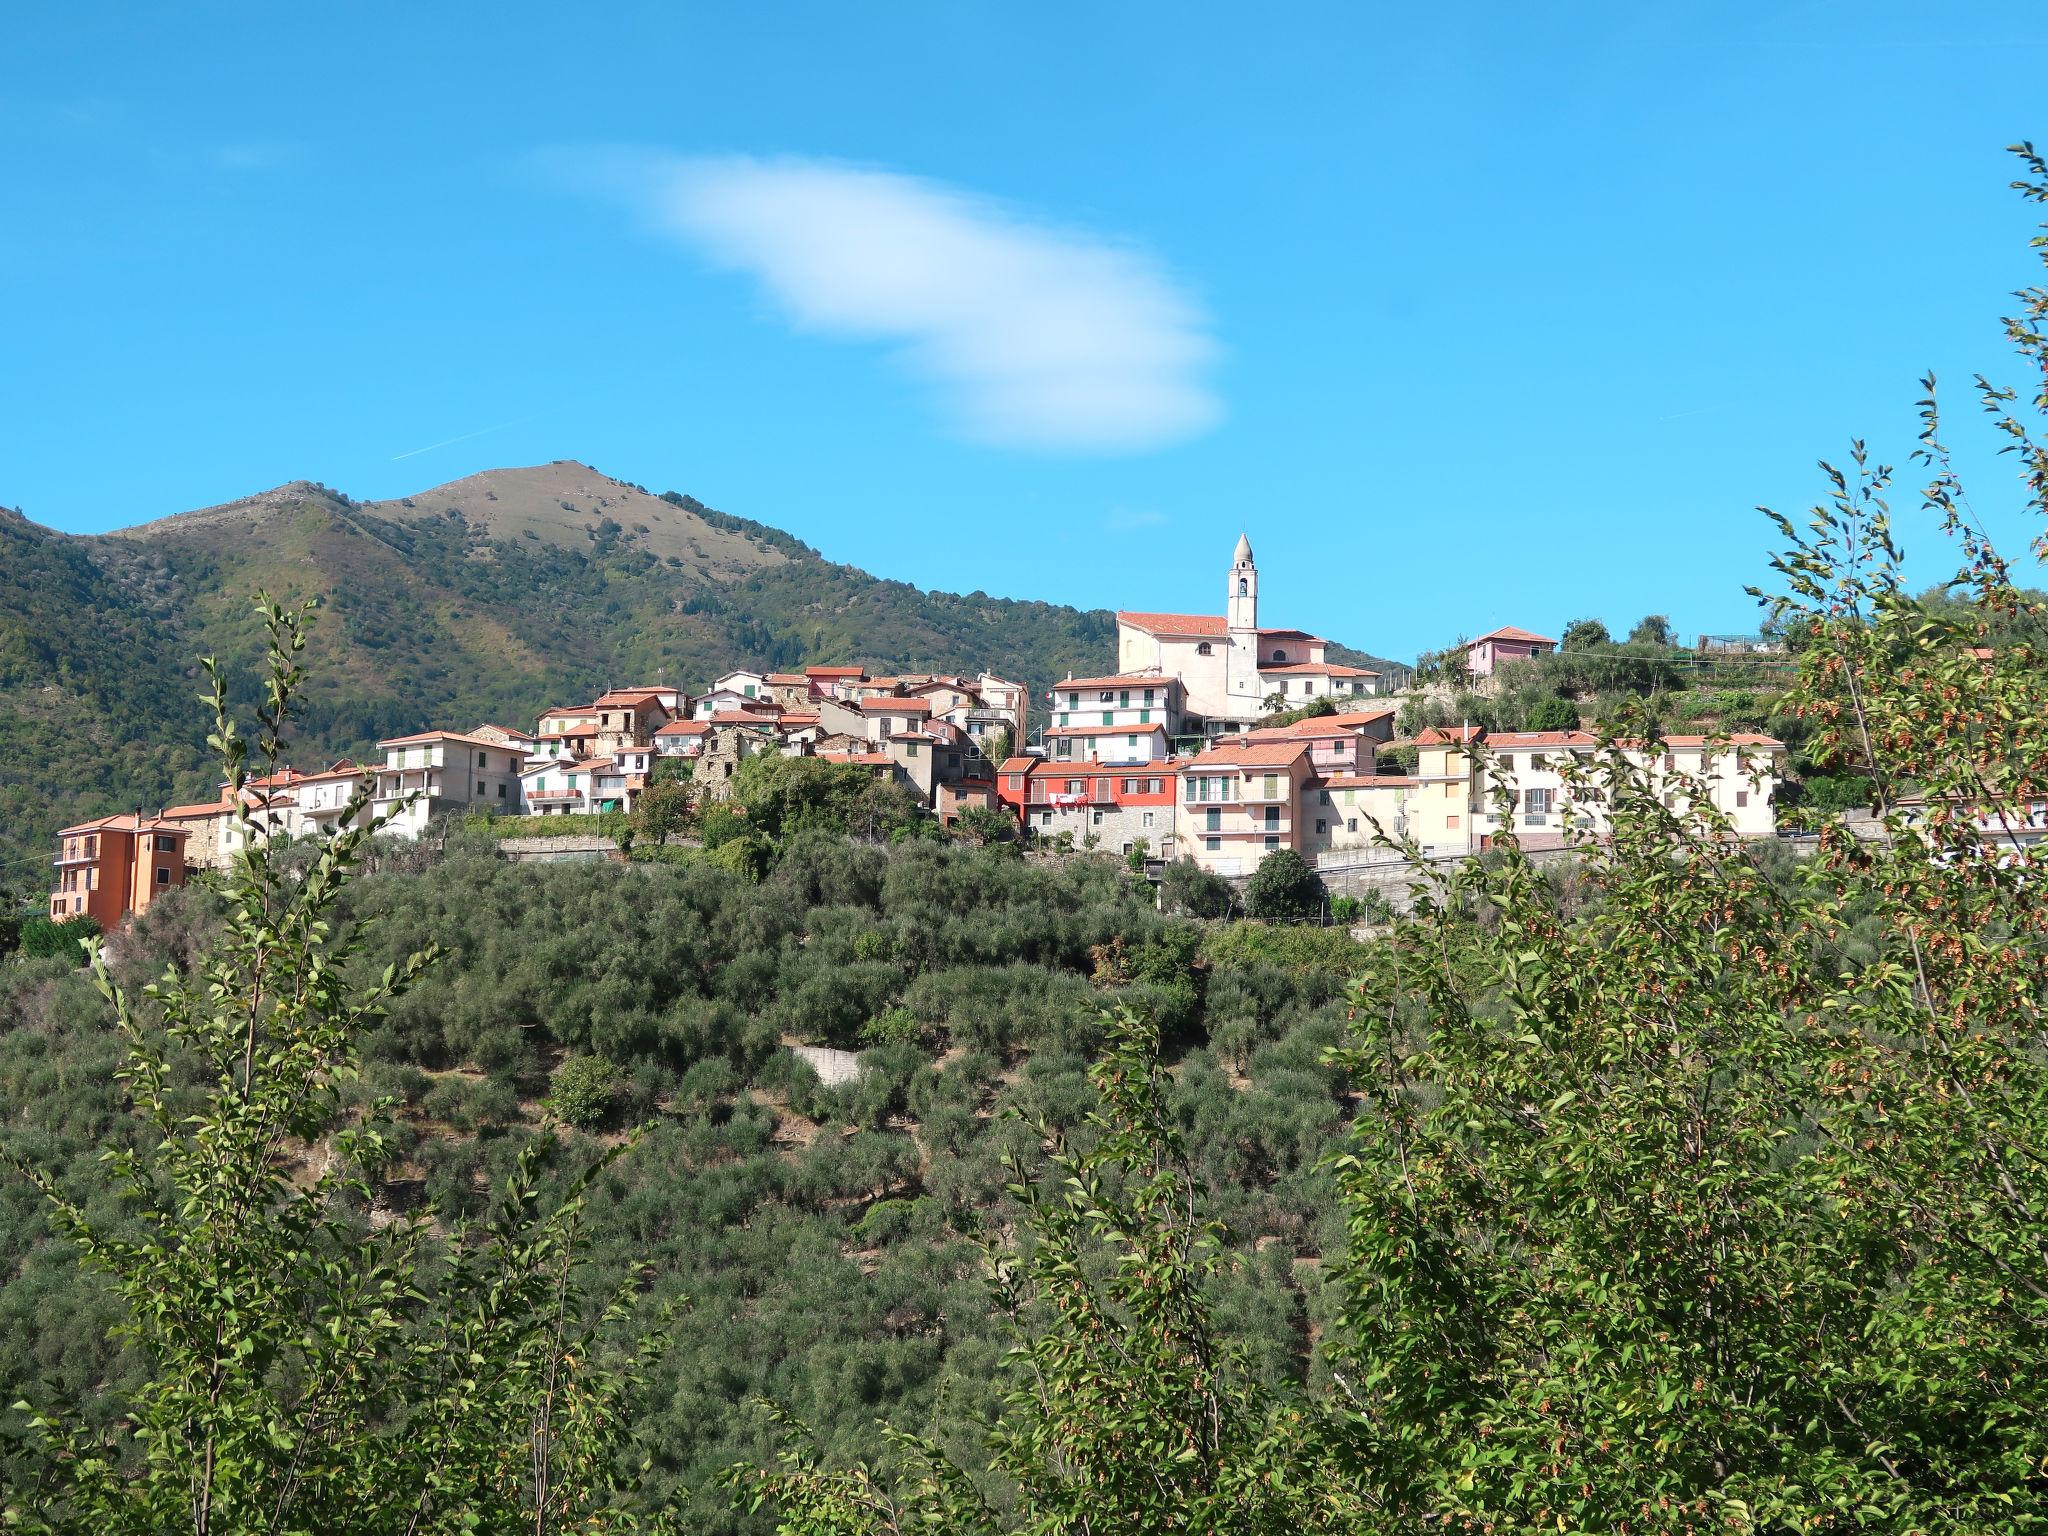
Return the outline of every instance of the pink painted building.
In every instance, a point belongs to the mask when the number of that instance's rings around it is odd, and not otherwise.
[[[1470,642],[1467,657],[1469,672],[1475,677],[1490,676],[1500,664],[1512,661],[1528,659],[1553,652],[1558,642],[1530,631],[1512,626],[1503,626],[1487,633]]]

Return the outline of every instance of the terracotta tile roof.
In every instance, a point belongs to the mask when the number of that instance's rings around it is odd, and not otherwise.
[[[1387,710],[1372,714],[1345,716],[1331,715],[1312,717],[1283,726],[1256,728],[1245,733],[1243,739],[1258,742],[1282,740],[1303,740],[1326,739],[1355,736],[1362,724],[1383,718],[1395,711]]]
[[[1555,639],[1513,626],[1503,626],[1476,637],[1470,644],[1477,644],[1492,640],[1554,645],[1558,643]]]
[[[788,673],[772,672],[765,675],[765,680],[771,684],[787,686],[808,683],[808,678],[802,673]]]
[[[1267,743],[1219,743],[1182,764],[1183,771],[1196,768],[1271,767],[1290,765],[1310,750],[1305,742],[1271,742]]]
[[[1133,611],[1120,611],[1115,615],[1118,623],[1156,634],[1183,636],[1220,637],[1227,634],[1227,620],[1222,616]]]
[[[1321,637],[1316,636],[1309,632],[1293,628],[1261,628],[1257,632],[1261,638],[1284,639],[1297,639],[1313,641],[1320,641]]]
[[[859,666],[814,666],[803,669],[806,677],[864,678],[864,668]]]
[[[1307,674],[1343,677],[1377,677],[1382,675],[1376,671],[1341,664],[1317,662],[1301,662],[1297,663],[1261,663],[1258,668],[1260,674]]]
[[[706,734],[710,728],[707,722],[695,720],[677,720],[664,725],[654,732],[655,738],[692,736]]]
[[[1359,788],[1414,787],[1419,781],[1411,775],[1346,774],[1330,776],[1324,782],[1328,788]]]
[[[859,708],[865,713],[883,714],[894,713],[912,714],[931,713],[931,705],[929,700],[886,697],[871,697],[860,701]]]
[[[1469,744],[1481,738],[1484,733],[1476,726],[1461,726],[1454,728],[1427,728],[1412,738],[1415,746],[1432,746]]]
[[[464,733],[448,731],[428,731],[406,736],[381,740],[376,744],[380,747],[385,747],[427,743],[435,741],[453,741],[499,751],[507,750],[502,743],[470,736]]]
[[[887,753],[871,753],[822,751],[814,754],[818,759],[840,763],[868,766],[892,765],[894,760]]]
[[[1042,758],[1029,756],[1012,756],[1004,760],[999,766],[998,771],[1005,774],[1028,773],[1045,764],[1046,760]]]
[[[626,689],[607,692],[594,701],[590,708],[596,709],[613,706],[629,706],[649,702],[658,702],[667,690],[651,689]]]
[[[821,718],[817,712],[787,711],[780,716],[779,723],[786,727],[802,727],[817,724]]]
[[[1549,747],[1592,748],[1598,746],[1598,738],[1591,733],[1581,730],[1562,731],[1479,733],[1485,747],[1497,751]]]
[[[171,806],[162,809],[159,814],[162,819],[202,819],[230,814],[233,808],[230,803],[223,801],[214,801]]]
[[[100,831],[152,832],[161,831],[171,835],[187,836],[186,829],[174,827],[159,818],[139,817],[133,813],[112,815],[60,829],[58,836],[63,836]]]
[[[1179,678],[1160,673],[1122,674],[1102,677],[1065,679],[1053,685],[1055,692],[1083,689],[1111,689],[1152,687],[1156,688],[1181,686]]]

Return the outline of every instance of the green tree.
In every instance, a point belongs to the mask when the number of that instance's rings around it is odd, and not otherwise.
[[[6,1494],[7,1527],[48,1532],[443,1531],[632,1527],[624,1403],[646,1357],[615,1358],[598,1337],[622,1307],[587,1308],[578,1281],[579,1215],[592,1170],[552,1206],[538,1193],[539,1143],[521,1161],[496,1216],[436,1243],[431,1219],[369,1220],[378,1175],[393,1153],[384,1123],[343,1112],[361,1033],[433,964],[432,951],[414,952],[365,983],[350,964],[361,937],[336,932],[337,901],[379,822],[335,835],[306,864],[250,835],[225,880],[226,925],[202,963],[131,996],[94,946],[91,974],[117,1021],[138,1135],[103,1158],[120,1211],[72,1198],[39,1168],[14,1160],[47,1198],[56,1228],[112,1289],[144,1373],[103,1436],[85,1426],[108,1417],[79,1404],[32,1409],[29,1424],[45,1454],[38,1479]],[[259,711],[261,760],[272,769],[300,684],[303,615],[259,602],[272,658]],[[209,658],[217,746],[234,789],[246,783],[247,746],[230,721],[221,675]]]
[[[1191,859],[1182,858],[1168,864],[1162,873],[1160,888],[1161,905],[1168,911],[1200,918],[1218,919],[1228,916],[1234,903],[1233,892],[1228,882],[1211,872],[1203,869]]]
[[[1639,620],[1629,633],[1628,644],[1669,648],[1675,644],[1675,635],[1670,619],[1662,615],[1649,615]]]
[[[1323,884],[1312,865],[1294,850],[1282,848],[1267,853],[1245,886],[1245,907],[1250,916],[1268,921],[1300,921],[1320,915],[1325,894]]]
[[[2032,628],[2045,616],[1977,529],[1941,436],[1932,379],[1926,381],[1919,499],[1958,547],[1957,608],[1943,613],[1908,594],[1888,504],[1892,476],[1858,444],[1803,527],[1780,515],[1778,620],[1805,640],[1788,706],[1815,727],[1809,749],[1821,764],[1866,778],[1881,831],[1863,840],[1823,824],[1811,865],[1788,878],[1701,796],[1671,796],[1617,748],[1566,776],[1611,807],[1611,837],[1581,850],[1591,900],[1573,911],[1507,834],[1498,853],[1437,879],[1360,988],[1346,1063],[1363,1101],[1340,1170],[1349,1241],[1334,1362],[1380,1516],[1394,1529],[1788,1532],[1835,1528],[1891,1533],[2046,1530],[2040,1468],[2048,1410],[2048,1114],[2048,907],[2034,891],[2041,864],[1986,828],[2017,826],[2048,773],[2048,658],[2029,640],[1978,654],[1988,624]],[[1981,384],[1978,400],[2023,458],[2035,514],[2048,514],[2048,454],[2006,390]],[[2035,378],[2048,360],[2048,289],[2030,289],[2010,330]],[[2026,150],[2028,196],[2048,202],[2048,168]]]
[[[1571,620],[1565,627],[1561,641],[1561,650],[1587,650],[1612,644],[1610,633],[1606,625],[1600,619],[1587,617]]]
[[[695,817],[695,805],[688,782],[670,779],[652,782],[641,792],[633,814],[634,829],[639,837],[657,846],[687,830]]]
[[[1577,706],[1570,701],[1553,695],[1538,699],[1525,711],[1524,728],[1530,731],[1571,731],[1579,728],[1580,720]]]

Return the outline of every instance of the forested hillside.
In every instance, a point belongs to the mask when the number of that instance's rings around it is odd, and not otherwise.
[[[768,1396],[811,1421],[838,1455],[880,1451],[878,1419],[933,1427],[964,1450],[993,1399],[999,1324],[989,1308],[978,1241],[1014,1223],[1005,1156],[1035,1157],[1034,1118],[1069,1127],[1093,1104],[1084,1073],[1102,1038],[1102,1008],[1119,1000],[1158,1014],[1172,1043],[1173,1105],[1248,1266],[1225,1286],[1232,1326],[1276,1380],[1302,1370],[1302,1342],[1328,1320],[1320,1263],[1342,1240],[1330,1172],[1315,1166],[1346,1118],[1343,1079],[1322,1057],[1345,1036],[1345,986],[1363,951],[1340,933],[1200,926],[1153,911],[1148,889],[1108,858],[1029,866],[1010,851],[918,843],[890,850],[815,834],[797,838],[759,885],[698,863],[514,867],[458,842],[444,863],[378,872],[353,889],[350,916],[374,921],[364,974],[430,941],[449,954],[370,1036],[363,1099],[390,1092],[404,1101],[398,1192],[470,1216],[542,1127],[541,1104],[568,1058],[616,1071],[590,1120],[596,1137],[652,1117],[656,1128],[600,1185],[589,1219],[603,1284],[646,1262],[654,1298],[690,1298],[643,1410],[662,1490],[690,1485],[690,1531],[766,1530],[731,1513],[711,1474],[769,1445],[749,1398]],[[88,1189],[102,1149],[128,1133],[105,1006],[66,961],[0,962],[0,1102],[9,1106],[7,1146]],[[101,1292],[52,1241],[33,1192],[8,1182],[0,1206],[0,1394],[73,1400],[104,1373],[123,1374]],[[117,968],[133,984],[192,956],[217,918],[197,887],[153,906]],[[783,1039],[869,1046],[860,1083],[828,1091],[781,1046]],[[572,1168],[590,1148],[571,1132],[549,1163]]]

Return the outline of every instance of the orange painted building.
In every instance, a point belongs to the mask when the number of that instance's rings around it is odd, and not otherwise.
[[[49,916],[58,922],[85,914],[96,919],[104,930],[111,930],[130,914],[144,910],[163,892],[185,883],[187,830],[175,822],[130,814],[107,817],[69,827],[59,833],[56,886],[49,899]]]

